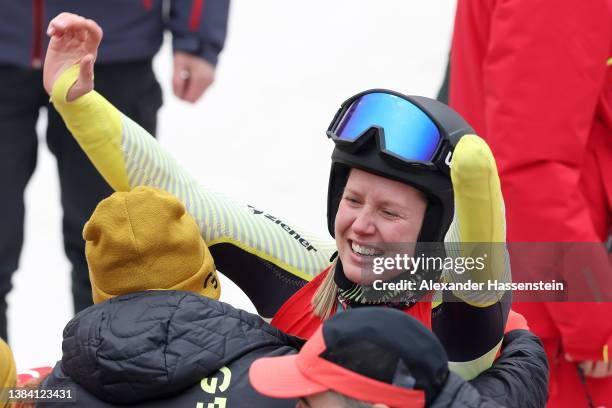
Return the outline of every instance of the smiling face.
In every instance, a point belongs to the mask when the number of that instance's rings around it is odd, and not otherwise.
[[[335,234],[339,257],[342,262],[346,277],[354,283],[370,284],[374,277],[362,274],[364,267],[371,265],[374,257],[384,256],[393,256],[383,244],[415,243],[419,235],[427,206],[427,201],[420,191],[403,183],[374,175],[358,169],[351,169],[335,220]],[[375,279],[384,278],[384,274]]]

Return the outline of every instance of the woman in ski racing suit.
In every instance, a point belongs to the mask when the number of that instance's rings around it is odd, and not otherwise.
[[[461,276],[448,270],[433,271],[433,278],[454,281],[469,279],[480,283],[489,280],[511,281],[505,246],[505,226],[503,202],[494,160],[488,147],[454,111],[442,104],[424,97],[410,97],[384,90],[375,90],[356,95],[343,104],[327,132],[336,143],[332,163],[328,200],[328,227],[336,242],[317,238],[254,206],[241,205],[201,187],[140,127],[93,90],[93,63],[102,32],[93,21],[63,13],[51,22],[48,33],[52,36],[45,64],[44,82],[53,102],[76,139],[100,172],[115,190],[129,190],[142,184],[163,189],[180,198],[197,222],[219,270],[239,285],[251,299],[262,316],[274,317],[273,324],[291,334],[308,337],[325,317],[366,302],[356,271],[363,253],[375,239],[385,242],[445,243],[446,255],[451,257],[488,255],[484,269]],[[447,351],[452,370],[469,379],[490,367],[501,344],[510,306],[510,293],[499,292],[447,291],[439,294],[417,292],[403,298],[373,302],[398,308],[415,317],[434,330]],[[429,156],[422,159],[402,150],[401,136],[420,143],[427,132],[434,134]],[[373,182],[385,184],[378,190],[387,198],[400,193],[407,200],[394,203],[404,207],[409,217],[385,208],[366,186]],[[395,105],[405,122],[395,123],[393,116],[384,114]],[[400,147],[393,146],[393,126],[399,126]],[[416,279],[432,279],[432,275],[419,270]],[[208,283],[217,292],[221,289],[215,278]],[[385,122],[383,127],[374,121],[378,113]],[[356,194],[346,196],[346,184]],[[468,247],[458,243],[488,243]],[[405,228],[394,228],[408,218]],[[471,336],[460,336],[462,332],[475,333]],[[337,250],[340,256],[329,261]]]

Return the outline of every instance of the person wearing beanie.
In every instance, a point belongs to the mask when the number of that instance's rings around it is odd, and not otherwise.
[[[41,384],[42,388],[70,388],[75,390],[76,401],[45,403],[38,406],[107,407],[125,405],[144,407],[195,406],[199,403],[243,407],[294,407],[295,399],[279,399],[256,392],[248,379],[249,367],[259,358],[294,354],[304,344],[303,340],[285,334],[254,315],[215,300],[218,293],[207,288],[206,281],[214,271],[214,263],[198,232],[196,224],[180,201],[168,193],[148,187],[140,187],[128,192],[119,192],[100,202],[83,230],[95,304],[79,313],[67,325],[63,332],[62,358]],[[425,369],[423,378],[439,378],[448,376],[447,361],[444,351],[431,331],[400,312],[380,308],[339,314],[332,322],[341,322],[334,332],[349,339],[360,339],[360,326],[371,336],[389,336],[411,346],[433,370]],[[504,351],[496,364],[506,364],[510,367],[492,376],[504,378],[504,373],[514,370],[539,380],[537,370],[525,366],[525,359],[533,359],[534,353],[505,357]],[[375,359],[383,360],[375,349]],[[528,351],[534,347],[520,347]],[[495,382],[484,382],[489,386]]]
[[[250,385],[247,378],[248,368],[255,359],[264,356],[285,354],[299,348],[303,341],[285,334],[269,325],[258,316],[244,312],[218,301],[219,291],[213,259],[199,232],[198,226],[180,201],[168,193],[149,187],[140,187],[128,192],[117,192],[99,203],[83,230],[95,304],[76,315],[67,325],[63,332],[62,357],[41,387],[71,388],[75,389],[76,401],[49,403],[49,406],[106,407],[118,405],[192,407],[200,404],[224,404],[235,407],[292,407],[296,402],[275,400],[258,394]]]
[[[97,304],[119,295],[145,290],[168,289],[195,292],[217,300],[220,295],[220,287],[212,257],[207,246],[201,237],[196,223],[179,200],[164,191],[148,187],[139,187],[129,192],[117,192],[99,203],[83,230],[83,237],[86,243],[85,249],[92,289],[93,301]]]
[[[7,389],[15,387],[17,375],[15,361],[11,350],[7,343],[0,339],[0,408],[10,406],[7,401],[8,397],[6,390]]]

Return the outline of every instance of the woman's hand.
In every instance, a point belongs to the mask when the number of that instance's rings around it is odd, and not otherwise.
[[[61,13],[51,21],[46,33],[51,37],[46,55],[43,74],[44,89],[50,94],[56,81],[67,69],[76,64],[80,66],[78,79],[70,89],[67,96],[67,101],[72,101],[92,90],[94,86],[93,79],[93,68],[99,45],[103,34],[102,30],[95,21],[70,13]]]

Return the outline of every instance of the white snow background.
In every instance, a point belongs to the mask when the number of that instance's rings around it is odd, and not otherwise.
[[[159,115],[159,141],[203,185],[264,209],[289,222],[326,237],[326,193],[332,143],[325,137],[325,130],[342,101],[357,92],[372,88],[387,88],[406,93],[434,97],[442,80],[449,49],[456,0],[413,1],[405,0],[321,0],[299,1],[265,0],[234,0],[231,5],[228,39],[217,69],[216,82],[196,105],[180,102],[171,91],[171,51],[167,40],[155,61],[156,74],[164,90],[165,103]],[[49,152],[41,138],[38,167],[27,190],[26,238],[20,268],[13,278],[14,289],[9,296],[9,336],[19,370],[54,364],[61,356],[62,329],[72,316],[69,269],[63,250],[61,234],[61,211],[55,159]],[[241,291],[225,278],[222,283],[222,300],[250,311],[255,310]],[[38,124],[39,136],[47,123],[44,110]]]

